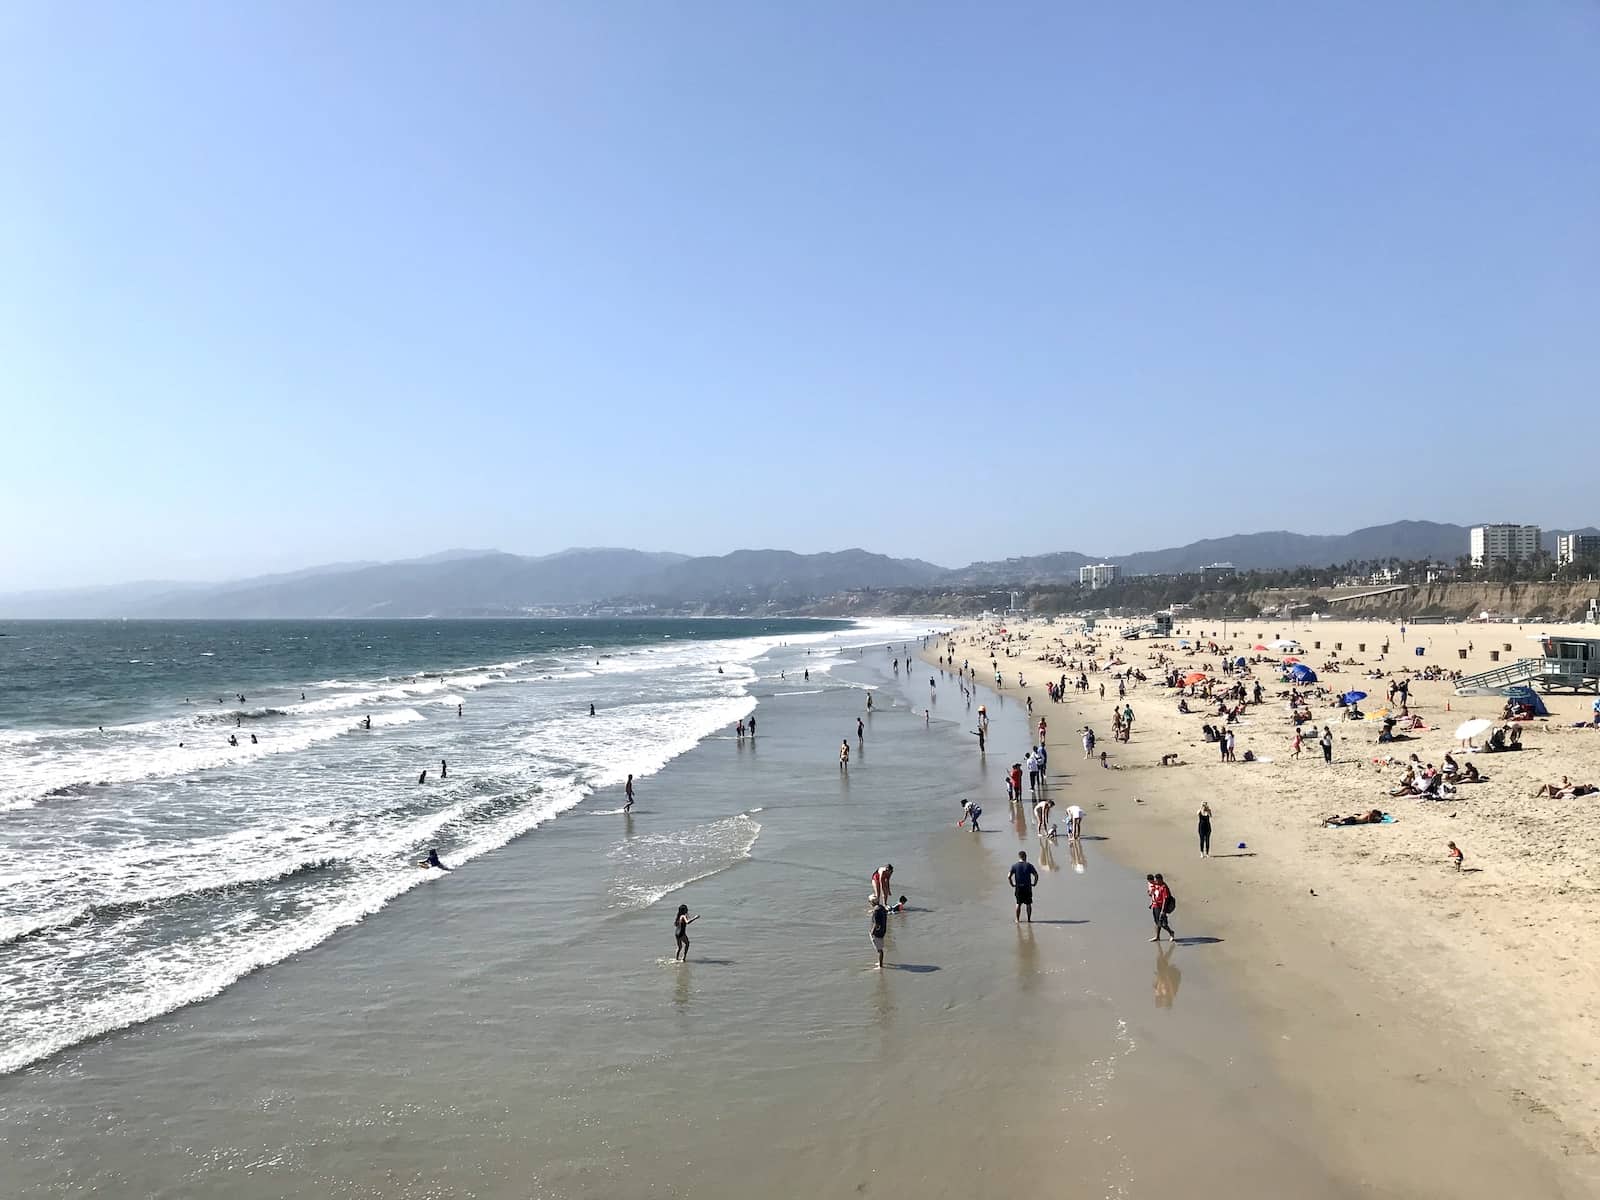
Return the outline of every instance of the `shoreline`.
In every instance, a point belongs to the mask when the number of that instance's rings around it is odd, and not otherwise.
[[[1558,935],[1581,938],[1564,953],[1580,965],[1596,935],[1577,898],[1593,886],[1592,874],[1561,916],[1545,915],[1532,939],[1520,906],[1502,900],[1503,879],[1455,878],[1442,859],[1451,830],[1471,849],[1483,844],[1475,822],[1444,816],[1478,803],[1438,804],[1375,797],[1398,772],[1373,770],[1369,748],[1346,731],[1329,778],[1321,761],[1287,762],[1288,726],[1269,677],[1267,703],[1250,709],[1239,740],[1275,762],[1221,764],[1198,734],[1201,715],[1181,716],[1149,657],[1175,640],[1121,642],[1121,622],[1098,626],[1100,653],[1117,652],[1152,678],[1128,690],[1136,724],[1130,744],[1109,741],[1114,684],[1102,702],[1096,688],[1107,672],[1088,673],[1092,690],[1051,703],[1042,684],[1064,673],[1037,660],[1047,645],[1089,643],[1076,624],[1050,626],[1036,620],[1008,624],[1016,657],[999,657],[1007,697],[1034,699],[1033,721],[1047,717],[1056,802],[1082,804],[1089,833],[1105,834],[1107,854],[1132,871],[1163,870],[1182,901],[1179,935],[1203,932],[1224,939],[1214,949],[1278,1074],[1325,1136],[1328,1153],[1376,1195],[1590,1195],[1600,1183],[1595,1107],[1600,1049],[1588,1019],[1593,968],[1569,966],[1565,988],[1550,985]],[[1397,811],[1438,854],[1433,860],[1396,859],[1395,827],[1321,830],[1308,809],[1351,811],[1374,805]],[[993,686],[986,637],[970,622],[955,629],[956,661],[970,659],[986,689]],[[1216,810],[1213,858],[1200,860],[1193,813],[1203,798]],[[1415,707],[1437,728],[1450,684],[1414,686]],[[1076,731],[1093,725],[1117,770],[1084,763]],[[1315,641],[1356,628],[1370,644],[1395,628],[1375,623],[1316,622]],[[1422,742],[1437,756],[1440,733],[1388,747],[1403,756]],[[1187,765],[1166,770],[1153,765],[1166,752],[1179,751]],[[1288,623],[1256,621],[1269,638],[1288,634]],[[1416,633],[1439,641],[1456,627],[1429,625]],[[1553,713],[1568,717],[1572,698],[1547,698]],[[1539,756],[1477,757],[1504,775],[1505,760]],[[936,670],[943,644],[922,652]],[[1518,784],[1506,799],[1513,810],[1526,791]],[[1353,687],[1360,667],[1333,678]],[[1476,714],[1491,702],[1459,700]],[[1539,951],[1517,948],[1536,937]]]

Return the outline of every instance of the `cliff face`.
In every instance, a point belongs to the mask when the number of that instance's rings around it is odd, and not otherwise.
[[[1370,617],[1431,616],[1470,618],[1487,611],[1500,615],[1535,619],[1575,621],[1582,619],[1592,598],[1600,597],[1600,580],[1556,583],[1544,582],[1502,584],[1486,583],[1444,583],[1414,586],[1406,591],[1335,603],[1327,608],[1328,616]],[[1285,592],[1276,591],[1251,597],[1264,606],[1284,603]]]

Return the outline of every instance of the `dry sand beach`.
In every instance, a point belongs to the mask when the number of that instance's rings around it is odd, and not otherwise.
[[[1531,636],[1560,629],[1517,625],[1415,625],[1370,623],[1194,620],[1164,639],[1123,641],[1123,623],[1103,623],[1090,635],[1074,620],[970,626],[953,633],[954,663],[970,662],[980,681],[993,686],[992,651],[1008,695],[1032,697],[1034,718],[1047,717],[1057,804],[1080,803],[1111,854],[1139,871],[1164,871],[1183,900],[1174,922],[1180,934],[1205,924],[1283,1074],[1326,1135],[1329,1158],[1353,1164],[1376,1195],[1585,1196],[1600,1190],[1600,1038],[1594,1019],[1600,933],[1591,908],[1600,880],[1595,796],[1563,799],[1531,795],[1546,781],[1600,782],[1600,730],[1573,726],[1592,717],[1593,695],[1546,695],[1550,718],[1524,723],[1523,753],[1463,754],[1452,733],[1468,717],[1498,718],[1502,699],[1456,697],[1452,682],[1419,680],[1423,667],[1471,673],[1538,650]],[[1266,695],[1235,724],[1237,762],[1225,763],[1200,731],[1216,709],[1192,698],[1185,716],[1158,660],[1215,675],[1222,654],[1179,647],[1179,637],[1265,660],[1252,646],[1297,638],[1331,697],[1315,702],[1313,717],[1334,730],[1334,762],[1326,765],[1314,740],[1296,758],[1279,654],[1249,668]],[[1443,802],[1389,796],[1410,753],[1437,765],[1451,749],[1488,777]],[[1351,688],[1367,692],[1367,712],[1380,709],[1393,678],[1412,678],[1410,707],[1428,728],[1381,746],[1377,721],[1342,721],[1330,698]],[[1394,824],[1325,829],[1320,818],[1376,808],[1395,814]],[[1214,810],[1213,858],[1199,857],[1195,812],[1203,800]],[[1112,741],[1113,701],[1136,712],[1130,742]],[[1118,700],[1112,657],[1147,675]],[[1087,724],[1099,735],[1094,760],[1085,762],[1078,733]],[[1070,690],[1079,669],[1053,661],[1088,664],[1089,692]],[[1043,685],[1066,675],[1070,688],[1053,704]],[[1452,839],[1467,856],[1459,875],[1446,857]],[[1161,756],[1175,751],[1184,765],[1163,769]]]

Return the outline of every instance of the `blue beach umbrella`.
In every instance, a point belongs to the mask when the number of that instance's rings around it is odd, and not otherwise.
[[[1236,666],[1243,666],[1248,665],[1244,656],[1238,656],[1235,661]]]
[[[1317,682],[1317,677],[1315,672],[1303,664],[1297,664],[1289,669],[1289,675],[1295,682],[1304,683]]]
[[[1367,693],[1359,691],[1350,691],[1345,693],[1342,698],[1348,704],[1354,704],[1368,697]]]

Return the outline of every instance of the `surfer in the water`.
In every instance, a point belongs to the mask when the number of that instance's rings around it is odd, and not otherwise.
[[[363,728],[367,730],[371,730],[371,715],[364,716],[363,724]]]
[[[439,858],[435,847],[430,849],[425,859],[417,864],[420,869],[436,869],[449,872],[450,868],[446,867]]]

